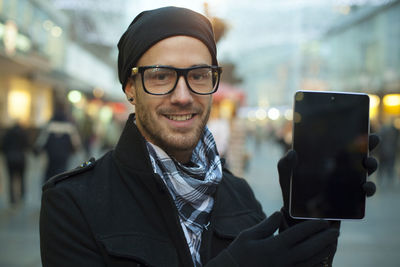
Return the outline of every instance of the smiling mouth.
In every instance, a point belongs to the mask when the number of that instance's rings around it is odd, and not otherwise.
[[[191,120],[189,119],[193,118],[194,114],[186,114],[184,115],[164,115],[169,119],[175,121],[182,121]]]

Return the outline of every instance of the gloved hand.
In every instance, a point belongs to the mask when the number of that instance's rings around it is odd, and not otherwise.
[[[296,225],[277,235],[273,234],[279,227],[282,222],[282,213],[276,212],[268,218],[256,225],[240,233],[227,249],[230,255],[239,266],[267,266],[272,267],[277,266],[281,267],[288,266],[313,266],[320,263],[330,255],[335,254],[337,240],[339,235],[338,229],[330,228],[328,222],[320,220],[305,221]]]
[[[283,208],[287,213],[289,210],[290,181],[293,169],[296,164],[297,160],[297,156],[295,150],[291,150],[278,162],[278,166],[279,180],[280,184],[282,193],[284,206]],[[372,157],[368,157],[363,160],[363,165],[369,175],[376,171],[378,164],[376,159]],[[371,181],[367,181],[363,186],[364,191],[367,197],[374,195],[376,188],[375,184]],[[379,143],[379,137],[374,134],[369,135],[369,151],[372,151]]]

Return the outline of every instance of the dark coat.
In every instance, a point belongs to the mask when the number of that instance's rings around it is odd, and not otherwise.
[[[2,147],[9,169],[25,169],[26,158],[25,153],[28,147],[28,137],[26,132],[20,125],[16,124],[6,131],[2,141]]]
[[[131,116],[127,123],[116,148],[95,162],[89,162],[86,166],[53,178],[44,185],[40,218],[40,239],[42,266],[194,266],[178,216],[177,210],[168,191],[160,177],[153,172],[145,143],[135,125]],[[202,261],[204,265],[214,257],[212,265],[219,266],[233,266],[230,257],[223,251],[241,231],[260,222],[265,216],[260,205],[246,181],[236,177],[224,169],[222,180],[215,194],[215,202],[208,229],[203,232],[201,250]]]

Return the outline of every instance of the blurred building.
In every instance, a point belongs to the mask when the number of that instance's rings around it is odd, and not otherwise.
[[[329,90],[360,92],[371,94],[371,119],[378,119],[381,123],[392,117],[400,121],[400,1],[390,1],[386,4],[357,7],[358,6],[349,7],[349,16],[332,26],[319,41],[309,44],[304,50],[309,60],[305,62],[303,70],[304,81],[311,84],[303,84],[304,88],[319,89],[318,84],[324,83],[324,87]],[[318,85],[313,87],[313,82]]]
[[[124,6],[117,2],[119,9],[110,9],[111,4],[103,1],[11,0],[0,0],[0,129],[17,119],[29,127],[38,127],[48,121],[52,114],[57,101],[71,102],[71,111],[77,107],[83,114],[88,112],[89,104],[94,100],[96,106],[101,106],[91,112],[97,114],[104,103],[113,102],[107,107],[113,111],[116,106],[114,102],[122,99],[123,94],[119,92],[120,87],[117,76],[115,51],[117,40],[111,38],[119,35],[118,28],[114,28],[113,32],[104,32],[99,21],[103,21],[103,25],[122,21],[125,17],[120,15]],[[120,111],[125,107],[118,106],[115,110]],[[67,97],[69,92],[74,92],[74,96]],[[124,28],[124,23],[115,23],[120,26]]]
[[[284,1],[257,1],[251,5],[230,5],[226,13],[233,19],[227,21],[231,29],[220,43],[220,55],[233,61],[237,66],[237,71],[243,79],[241,86],[247,91],[249,105],[263,107],[286,105],[291,105],[294,92],[301,89],[323,90],[360,91],[372,93],[379,91],[398,91],[400,73],[399,62],[400,42],[399,36],[400,0],[365,0],[319,1],[312,0],[300,1]]]
[[[256,1],[251,5],[229,5],[226,17],[222,16],[228,23],[230,30],[227,35],[219,44],[220,51],[223,58],[227,58],[236,65],[235,72],[239,73],[243,81],[238,85],[245,90],[247,106],[239,111],[240,116],[263,125],[270,123],[276,128],[280,128],[291,120],[291,108],[295,91],[300,90],[323,90],[361,92],[368,93],[371,98],[371,115],[373,127],[377,128],[388,120],[392,120],[400,128],[400,0],[359,0],[323,1],[313,0],[295,1],[283,0],[281,1]]]
[[[343,11],[347,14],[344,18],[331,25],[320,38],[306,43],[302,47],[302,59],[299,71],[301,79],[299,88],[307,90],[326,90],[360,92],[368,93],[371,98],[371,117],[373,125],[377,128],[388,120],[394,120],[400,130],[400,1],[384,1],[380,4],[358,6],[354,5],[344,7]]]
[[[387,92],[400,92],[400,1],[395,1],[389,4],[377,6],[348,6],[349,15],[329,28],[321,39],[304,47],[304,55],[308,55],[304,65],[303,72],[304,76],[317,77],[328,84],[329,89],[345,91],[361,91],[370,93]]]

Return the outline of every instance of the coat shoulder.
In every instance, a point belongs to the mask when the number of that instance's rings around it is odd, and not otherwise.
[[[93,157],[86,161],[84,162],[80,165],[74,169],[69,171],[64,172],[50,178],[43,186],[43,192],[44,192],[49,189],[55,187],[57,183],[59,183],[68,179],[72,179],[73,178],[86,173],[92,170],[98,162]]]

